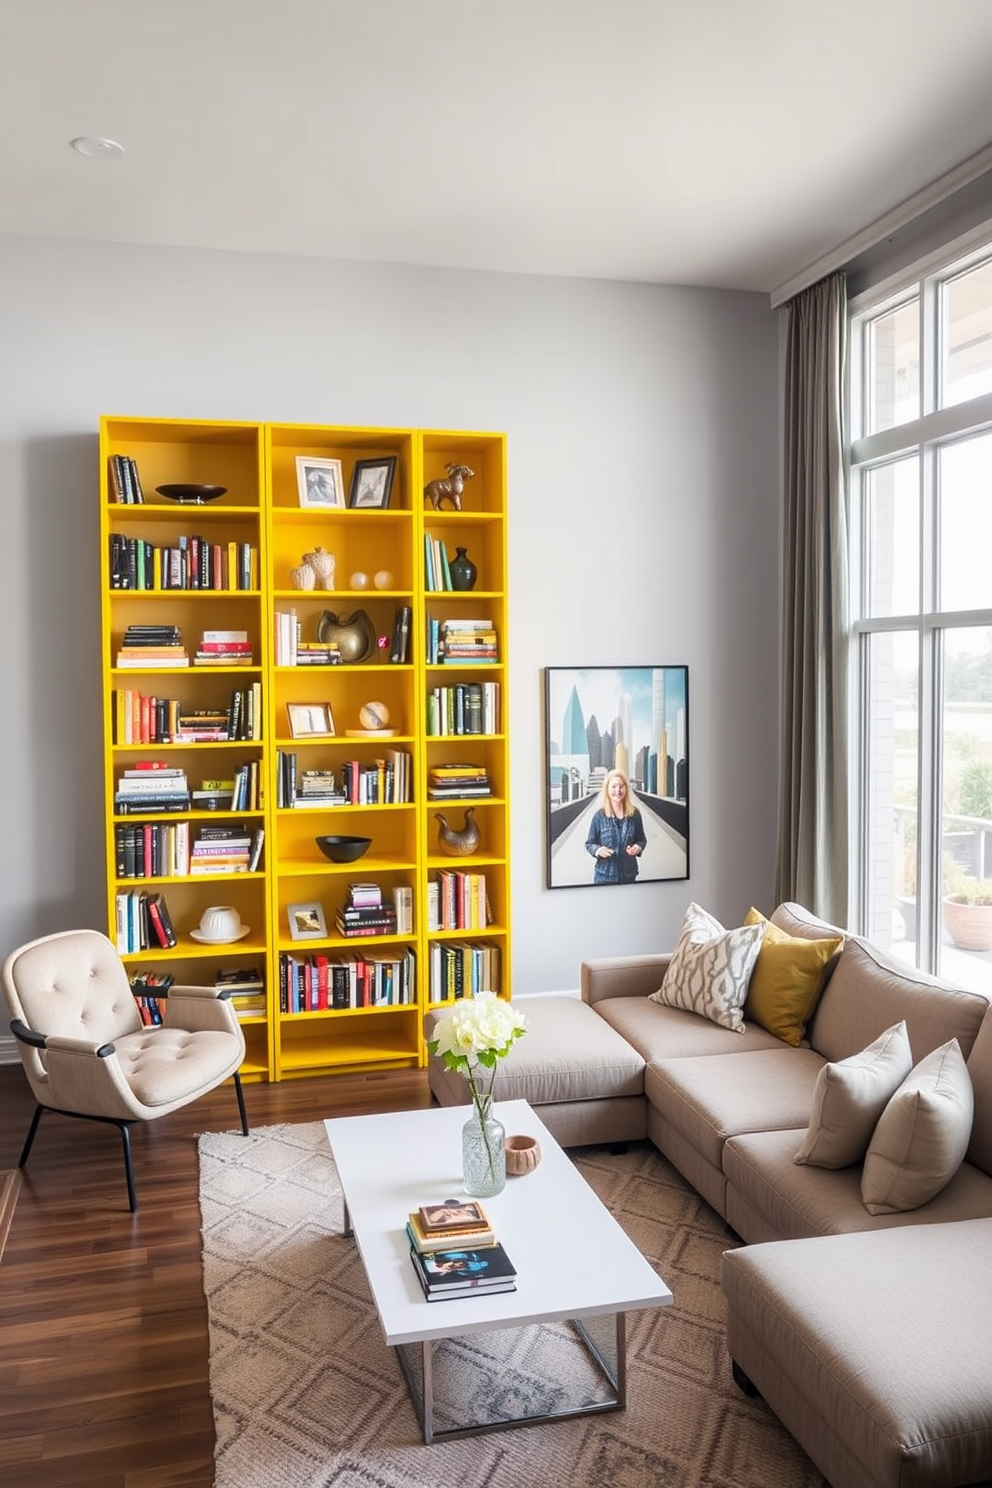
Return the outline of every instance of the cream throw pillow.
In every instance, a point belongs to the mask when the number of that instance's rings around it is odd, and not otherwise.
[[[806,1135],[794,1160],[798,1163],[833,1169],[849,1166],[863,1159],[877,1123],[889,1100],[912,1069],[912,1057],[906,1024],[902,1021],[887,1030],[862,1051],[841,1061],[825,1064],[819,1071],[814,1089],[812,1112]]]
[[[824,973],[828,964],[843,945],[843,937],[816,939],[794,937],[767,921],[759,911],[752,907],[744,924],[765,923],[765,934],[752,974],[743,1013],[744,1019],[755,1022],[788,1044],[799,1046],[824,985]]]
[[[766,930],[762,923],[728,931],[721,923],[693,902],[686,911],[680,935],[660,989],[651,996],[651,1000],[697,1014],[731,1030],[744,1032],[742,1011],[752,970]]]
[[[922,1059],[899,1086],[879,1119],[865,1158],[861,1187],[864,1206],[873,1215],[901,1212],[914,1209],[934,1198],[956,1173],[968,1149],[974,1112],[974,1094],[968,1070],[957,1040],[952,1039]]]

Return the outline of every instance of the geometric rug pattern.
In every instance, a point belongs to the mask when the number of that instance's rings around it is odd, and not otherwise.
[[[263,1128],[250,1134],[209,1134],[199,1137],[204,1286],[209,1314],[210,1384],[216,1428],[216,1488],[557,1488],[823,1488],[826,1482],[760,1399],[745,1398],[733,1383],[725,1343],[719,1257],[737,1240],[650,1143],[614,1155],[602,1147],[574,1154],[576,1166],[674,1293],[673,1307],[627,1314],[627,1410],[424,1446],[397,1357],[385,1346],[354,1242],[342,1236],[342,1194],[322,1122]],[[578,1352],[554,1326],[464,1336],[445,1350],[446,1372],[436,1383],[439,1414],[524,1403],[552,1407]]]

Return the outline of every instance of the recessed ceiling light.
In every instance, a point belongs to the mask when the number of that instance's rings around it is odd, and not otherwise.
[[[101,159],[109,159],[123,155],[124,151],[123,146],[110,138],[82,136],[72,139],[70,143],[73,149],[88,158]]]

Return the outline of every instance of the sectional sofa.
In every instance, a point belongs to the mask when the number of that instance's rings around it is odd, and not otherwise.
[[[500,1072],[500,1097],[525,1096],[563,1145],[649,1138],[746,1244],[727,1250],[723,1266],[729,1352],[738,1384],[761,1395],[835,1488],[943,1488],[992,1482],[992,1015],[987,998],[931,979],[787,903],[764,926],[738,1028],[718,1003],[706,1007],[696,968],[680,990],[670,955],[614,958],[583,964],[579,999],[527,999],[530,1036],[520,1041]],[[464,1082],[432,1061],[431,1086],[443,1104],[465,1100]]]

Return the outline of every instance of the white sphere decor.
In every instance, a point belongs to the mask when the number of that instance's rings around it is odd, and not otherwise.
[[[359,719],[363,729],[378,730],[387,727],[389,720],[389,711],[386,705],[379,701],[369,701],[362,706],[359,713]]]
[[[350,584],[352,589],[357,590],[363,590],[367,588],[369,583],[369,575],[363,571],[355,571],[351,576]]]
[[[380,570],[374,575],[373,582],[376,589],[383,590],[387,590],[393,588],[394,576],[391,571],[385,570]]]

